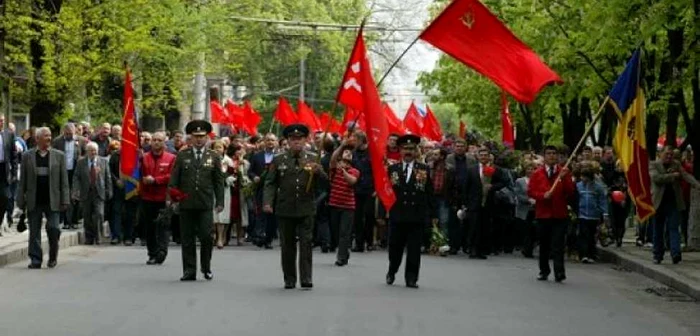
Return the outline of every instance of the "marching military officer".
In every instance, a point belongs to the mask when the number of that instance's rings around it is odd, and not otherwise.
[[[408,288],[418,288],[418,281],[420,265],[421,236],[429,219],[437,221],[434,211],[433,198],[433,189],[428,166],[416,161],[417,153],[416,146],[421,142],[418,136],[409,134],[399,138],[397,142],[401,151],[402,161],[390,166],[388,170],[396,197],[396,201],[390,211],[389,244],[389,268],[386,278],[387,284],[392,285],[402,261],[404,248],[407,252],[405,271],[405,283]]]
[[[206,280],[213,280],[213,275],[210,265],[213,245],[211,233],[213,222],[213,206],[219,212],[223,211],[224,191],[224,179],[220,169],[221,163],[221,158],[215,151],[204,148],[208,140],[207,136],[212,130],[211,124],[203,120],[193,120],[187,124],[185,130],[192,140],[192,146],[179,152],[176,158],[172,172],[169,187],[178,189],[189,196],[179,204],[180,215],[183,274],[181,281],[196,281],[196,238],[198,237],[201,245],[200,250],[201,270]]]
[[[313,224],[316,207],[314,200],[314,185],[307,189],[307,184],[310,178],[314,184],[320,179],[326,179],[327,176],[318,163],[316,154],[306,151],[305,147],[309,131],[306,126],[299,124],[293,124],[286,127],[283,131],[283,136],[288,140],[289,148],[287,152],[277,155],[273,160],[265,179],[263,199],[263,211],[267,213],[274,213],[277,217],[280,229],[281,257],[285,289],[295,289],[297,279],[296,260],[296,235],[299,234],[299,262],[300,284],[303,289],[309,289],[313,288],[312,277],[312,254]]]

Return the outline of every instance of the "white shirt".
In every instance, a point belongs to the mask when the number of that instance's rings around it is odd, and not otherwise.
[[[481,163],[479,163],[479,171],[480,177],[482,180],[484,176],[483,171],[484,165]]]
[[[75,145],[75,140],[71,139],[70,140],[66,139],[65,140],[65,149],[66,169],[68,170],[72,170],[74,169],[74,165]]]
[[[5,151],[4,144],[4,131],[0,130],[0,162],[5,162],[5,156],[4,149]]]
[[[402,168],[406,173],[406,183],[408,183],[412,174],[413,167],[414,165],[414,161],[410,161],[412,162],[403,162]]]

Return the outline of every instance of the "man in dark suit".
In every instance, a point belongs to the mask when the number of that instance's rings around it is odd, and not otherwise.
[[[507,185],[507,180],[502,169],[494,165],[490,149],[486,147],[483,147],[478,150],[478,170],[483,192],[482,197],[482,208],[480,212],[479,219],[481,227],[481,241],[485,254],[489,254],[498,255],[501,251],[503,246],[498,242],[502,242],[502,222],[496,219],[496,212],[508,211],[508,209],[500,207],[496,201],[496,193]]]
[[[251,165],[248,174],[251,180],[255,183],[256,187],[255,201],[257,205],[261,205],[263,201],[263,182],[270,165],[274,158],[276,149],[278,142],[277,137],[271,133],[267,133],[264,138],[264,150],[253,155],[250,160]],[[249,228],[249,232],[252,233],[254,242],[260,247],[271,249],[273,238],[277,230],[277,223],[274,214],[264,212],[257,215],[253,224],[254,228]]]
[[[1,131],[0,142],[0,219],[5,217],[8,206],[7,207],[9,192],[9,188],[12,183],[17,180],[17,173],[19,157],[15,143],[15,134],[7,127],[5,127],[5,121],[4,116],[0,116],[0,127]]]
[[[72,196],[74,200],[80,201],[83,209],[84,226],[86,243],[88,245],[98,245],[102,234],[102,226],[105,213],[104,210],[106,201],[112,198],[112,183],[110,171],[108,163],[105,158],[98,156],[98,143],[91,142],[86,145],[86,156],[78,160],[73,181]]]
[[[69,203],[69,192],[67,171],[66,171],[64,154],[57,150],[50,148],[51,140],[51,130],[45,126],[36,130],[37,147],[26,152],[22,157],[22,161],[18,197],[18,206],[22,209],[26,208],[29,220],[29,256],[31,260],[30,269],[41,269],[43,253],[41,246],[41,235],[42,217],[47,218],[46,229],[49,242],[49,260],[47,266],[51,268],[56,267],[60,236],[59,221],[60,211],[66,209]]]
[[[71,123],[67,123],[63,128],[63,133],[52,141],[52,148],[63,152],[66,162],[66,167],[68,176],[69,188],[71,188],[75,169],[78,159],[84,155],[85,147],[87,143],[87,140],[81,136],[76,134],[75,124]],[[61,213],[61,218],[63,222],[63,229],[75,229],[78,217],[78,203],[70,204],[66,210]]]
[[[390,211],[389,254],[389,268],[386,278],[387,284],[392,285],[395,280],[395,276],[402,262],[404,248],[407,252],[405,271],[405,278],[406,286],[410,288],[418,288],[418,283],[420,263],[421,236],[424,230],[425,223],[431,218],[433,222],[437,222],[433,197],[433,189],[428,166],[416,161],[417,146],[420,142],[420,137],[409,134],[399,138],[397,142],[401,149],[402,161],[389,167],[389,173],[396,196],[396,201]]]

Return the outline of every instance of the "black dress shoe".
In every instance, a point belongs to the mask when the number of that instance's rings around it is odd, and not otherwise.
[[[313,284],[311,283],[301,283],[301,288],[304,289],[311,289],[313,288]]]
[[[487,260],[486,259],[488,258],[484,255],[471,255],[470,254],[469,259]]]
[[[419,288],[418,284],[414,281],[411,281],[406,283],[406,287],[411,288],[417,289]]]
[[[559,274],[561,275],[555,275],[555,282],[560,283],[564,281],[565,279],[566,281],[566,276],[563,274]]]
[[[264,247],[265,249],[269,250],[273,249],[273,246],[269,243],[267,244],[265,244]]]
[[[341,267],[346,265],[349,263],[346,261],[339,261],[339,260],[335,262],[335,265]]]
[[[57,261],[55,260],[49,260],[47,264],[47,267],[50,268],[55,268],[57,264]]]
[[[29,264],[28,267],[30,269],[41,269],[41,264]]]
[[[450,255],[457,255],[459,251],[458,249],[450,249],[449,252]]]
[[[321,247],[321,252],[324,253],[324,254],[329,252],[329,250],[328,246],[325,246],[325,245]]]
[[[119,239],[115,239],[117,238],[113,239],[112,239],[110,243],[112,245],[116,245],[120,243]]]
[[[295,288],[295,284],[293,283],[285,283],[284,288],[285,289],[293,289]]]
[[[128,241],[124,241],[124,246],[128,246],[126,247],[132,246],[133,243],[132,242],[127,240]]]
[[[548,275],[540,274],[539,276],[538,274],[537,280],[540,281],[547,281],[548,279]]]
[[[207,280],[213,280],[213,273],[210,271],[206,271],[208,272],[203,272],[204,278]]]
[[[146,264],[149,265],[156,265],[157,263],[156,259],[154,258],[149,258]]]
[[[395,275],[393,274],[387,274],[386,277],[386,281],[387,285],[393,285],[395,281]]]
[[[196,281],[196,276],[193,274],[184,274],[180,279],[180,281]]]
[[[362,249],[355,247],[357,248],[353,248],[352,247],[351,252],[359,253],[363,253],[364,251],[364,249]]]
[[[672,257],[672,260],[673,264],[677,264],[681,262],[682,261],[682,257],[680,255]]]

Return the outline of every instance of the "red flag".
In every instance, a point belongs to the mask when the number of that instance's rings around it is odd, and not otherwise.
[[[138,121],[134,104],[133,91],[130,72],[127,67],[126,73],[123,100],[123,106],[124,110],[122,124],[123,133],[121,143],[121,159],[119,165],[119,174],[121,178],[125,179],[126,183],[124,187],[125,199],[129,199],[138,193],[138,189],[140,177],[140,171],[138,158],[140,145]]]
[[[424,124],[423,119],[418,111],[417,107],[415,106],[414,102],[412,102],[405,117],[404,118],[403,122],[406,130],[412,134],[422,136],[422,131]]]
[[[249,134],[253,136],[258,135],[257,126],[261,123],[262,119],[258,112],[253,109],[249,101],[245,100],[243,110],[242,124],[242,128]]]
[[[232,122],[228,109],[224,109],[217,100],[210,100],[211,121],[214,123],[228,124]]]
[[[337,102],[355,110],[362,111],[365,105],[363,101],[364,97],[360,82],[361,68],[361,64],[366,57],[366,50],[363,39],[363,33],[364,21],[360,28],[343,78],[341,86],[337,94],[336,99]]]
[[[304,124],[308,127],[311,132],[315,132],[322,131],[322,127],[320,121],[313,111],[305,102],[300,100],[298,103],[297,110],[298,122]]]
[[[453,57],[490,79],[520,102],[531,103],[542,88],[549,83],[562,83],[561,78],[545,64],[540,60],[539,56],[521,41],[478,0],[454,0],[430,25],[421,35],[420,38]]]
[[[373,178],[376,193],[388,212],[395,202],[396,198],[391,181],[390,181],[384,159],[389,133],[386,117],[382,110],[381,103],[374,80],[371,73],[371,69],[362,38],[362,28],[358,35],[358,40],[353,57],[357,52],[362,56],[358,66],[359,82],[362,94],[362,99],[364,103],[361,109],[364,113],[367,130],[368,146],[370,154]]]
[[[460,119],[460,123],[459,136],[460,138],[465,139],[466,137],[466,124],[462,121]]]
[[[342,133],[342,127],[340,123],[336,120],[332,118],[328,112],[324,112],[320,115],[319,119],[323,129],[325,132],[326,130],[330,133],[334,133],[338,134]]]
[[[225,106],[225,110],[227,114],[226,122],[221,122],[231,124],[237,128],[243,128],[244,112],[242,108],[236,104],[230,99],[227,99]],[[212,119],[213,121],[213,116]]]
[[[349,107],[346,107],[345,114],[342,123],[342,129],[341,133],[346,132],[350,127],[352,123],[356,121],[358,125],[354,128],[365,130],[365,122],[363,113],[359,112],[359,111]]]
[[[430,108],[426,104],[426,109],[427,111],[423,126],[422,133],[425,136],[429,139],[435,141],[441,141],[443,136],[440,124],[436,117],[434,115]]]
[[[284,126],[290,125],[298,121],[298,116],[294,113],[292,108],[287,101],[287,100],[282,97],[280,97],[278,101],[278,105],[276,110],[274,114],[274,118],[278,121]]]
[[[502,104],[501,120],[502,122],[502,141],[504,145],[508,148],[513,149],[514,147],[515,134],[514,133],[514,125],[512,121],[511,116],[509,111],[508,100],[505,92],[502,92],[501,98]]]
[[[406,131],[402,121],[398,117],[388,104],[384,102],[383,108],[387,121],[390,134],[405,135]]]

